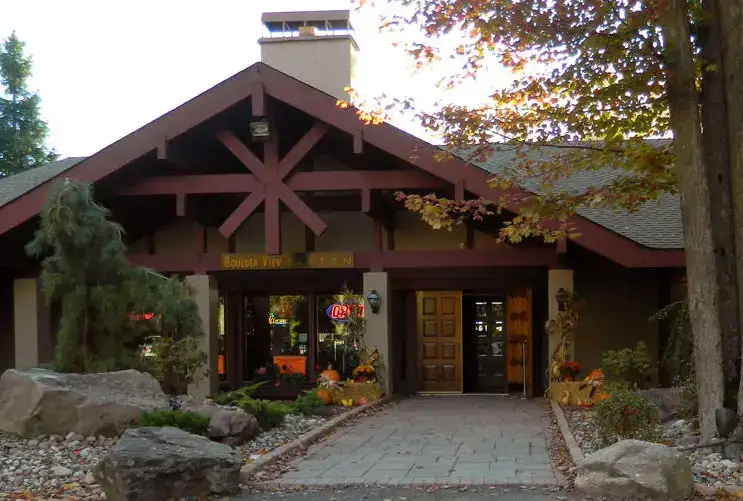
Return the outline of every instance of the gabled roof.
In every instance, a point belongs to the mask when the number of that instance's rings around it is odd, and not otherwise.
[[[0,177],[0,207],[9,203],[47,181],[52,179],[65,172],[87,157],[70,157],[40,166],[6,177]]]
[[[607,208],[585,208],[578,211],[580,215],[614,232],[649,248],[658,249],[684,249],[682,218],[680,196],[673,194],[665,194],[657,200],[646,203],[640,209],[633,213],[623,210],[614,210]],[[486,162],[474,162],[479,166],[494,174],[502,173],[506,168],[524,160],[547,161],[552,157],[564,154],[564,149],[546,146],[527,148],[523,148],[517,152],[516,147],[504,145],[487,158]],[[583,170],[572,174],[569,178],[560,180],[555,187],[559,190],[566,192],[581,192],[592,186],[598,187],[607,185],[619,175],[626,175],[626,171],[608,168],[593,170]],[[523,188],[532,192],[539,192],[539,183],[533,179],[526,179],[520,183]]]
[[[436,157],[440,149],[391,125],[365,126],[356,118],[354,110],[338,108],[335,98],[263,63],[256,63],[134,132],[85,159],[68,159],[38,168],[45,170],[33,175],[34,170],[24,173],[27,183],[12,180],[16,175],[0,181],[0,192],[18,190],[15,194],[6,195],[6,201],[0,204],[0,234],[37,215],[42,209],[51,184],[47,181],[64,172],[68,176],[82,181],[93,182],[100,180],[135,159],[158,148],[166,141],[180,135],[237,103],[248,98],[255,87],[260,85],[267,94],[349,134],[361,131],[365,142],[402,159],[452,184],[462,184],[465,189],[476,195],[491,198],[498,195],[486,184],[498,161],[509,161],[505,158],[495,158],[479,167],[455,157],[441,162]],[[581,235],[576,243],[625,266],[683,266],[683,253],[669,247],[646,245],[649,241],[645,238],[634,240],[622,227],[630,221],[613,222],[611,215],[586,213],[585,217],[575,216],[571,221]],[[511,204],[507,209],[517,212],[520,206]],[[514,190],[517,195],[529,196],[526,191]]]

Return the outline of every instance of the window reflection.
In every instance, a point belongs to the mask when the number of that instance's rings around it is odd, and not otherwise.
[[[318,373],[330,366],[339,372],[343,378],[352,378],[352,370],[358,363],[358,347],[348,339],[344,318],[350,308],[364,308],[363,296],[354,294],[347,297],[341,293],[333,295],[318,295],[316,304],[317,346],[316,369]]]
[[[299,295],[283,295],[281,296],[269,296],[269,322],[271,349],[274,363],[282,373],[294,373],[307,374],[307,359],[309,347],[309,302],[307,296]]]

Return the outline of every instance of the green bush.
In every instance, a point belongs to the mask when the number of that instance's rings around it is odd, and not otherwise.
[[[292,413],[293,409],[292,406],[276,401],[253,399],[249,397],[245,397],[234,404],[256,417],[261,427],[265,431],[279,425],[283,422],[285,416]]]
[[[686,420],[697,418],[699,414],[698,409],[698,389],[694,375],[692,374],[684,378],[677,378],[675,381],[675,385],[680,389],[680,394],[681,404],[679,408],[679,417]]]
[[[213,398],[214,402],[220,405],[237,406],[244,398],[253,396],[252,395],[255,391],[266,383],[266,381],[262,381],[243,387],[239,389],[223,393]]]
[[[165,427],[168,426],[175,427],[190,433],[205,436],[209,422],[209,418],[192,412],[176,410],[158,410],[160,411],[142,412],[139,417],[138,422],[139,426]]]
[[[660,423],[658,409],[646,398],[620,384],[610,384],[606,386],[605,391],[611,396],[596,404],[594,418],[602,445],[607,446],[623,439],[634,439],[652,442],[660,441]]]
[[[609,379],[619,380],[627,384],[636,389],[641,387],[650,379],[653,370],[651,358],[645,342],[639,341],[635,348],[628,348],[603,352],[602,365]]]
[[[325,402],[317,395],[316,391],[312,390],[307,392],[303,395],[299,396],[292,406],[294,413],[298,413],[306,415],[313,415],[318,408],[325,406]]]

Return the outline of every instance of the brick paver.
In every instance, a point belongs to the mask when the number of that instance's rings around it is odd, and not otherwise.
[[[382,412],[365,418],[353,426],[311,447],[307,455],[296,462],[276,483],[280,484],[317,486],[374,483],[389,485],[468,484],[491,485],[526,485],[559,486],[558,477],[552,469],[546,432],[549,425],[549,418],[543,402],[498,396],[465,396],[414,397],[406,399]]]

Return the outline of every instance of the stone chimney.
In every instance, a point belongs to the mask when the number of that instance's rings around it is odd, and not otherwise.
[[[329,11],[267,12],[262,15],[263,35],[260,41],[262,62],[339,99],[347,99],[348,95],[344,88],[352,85],[355,59],[359,49],[353,34],[349,10],[333,10]]]

